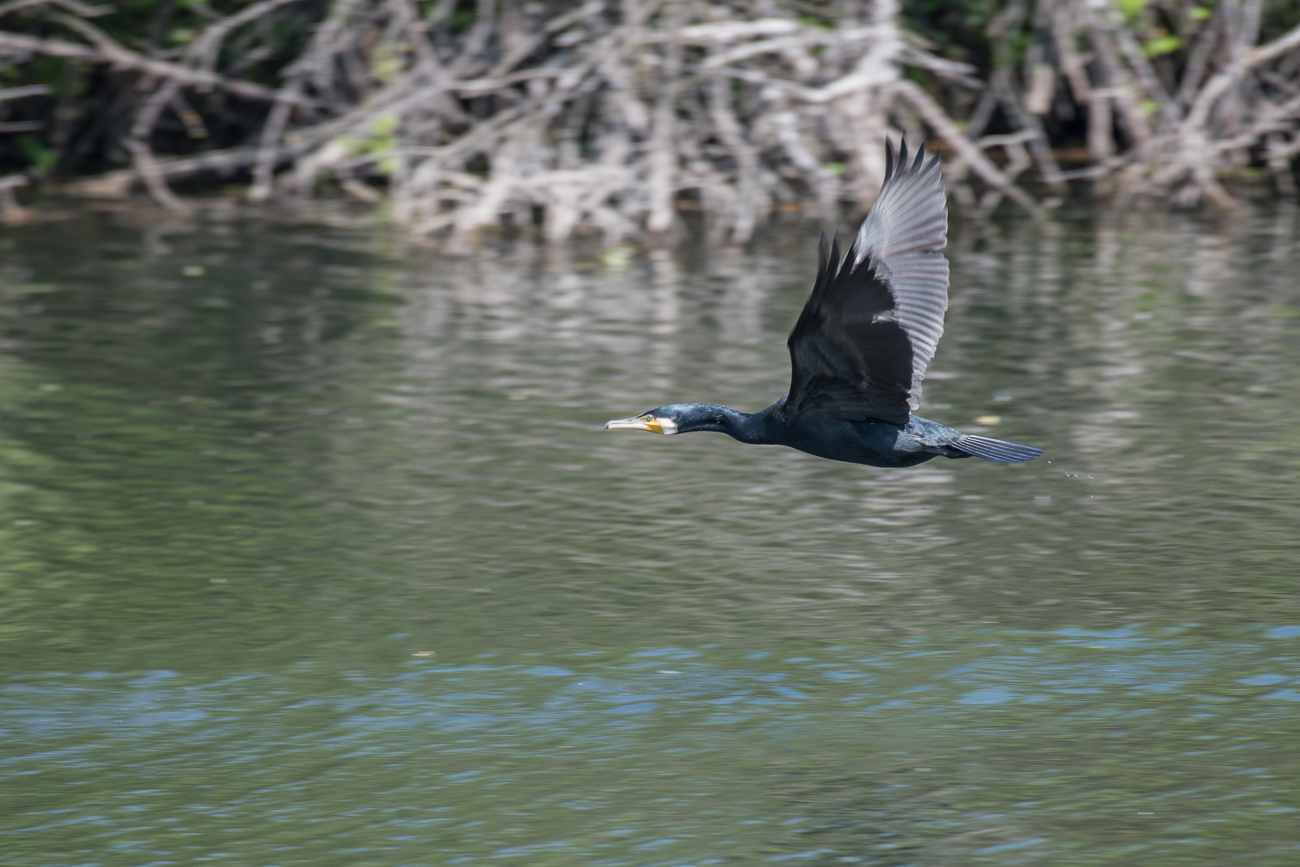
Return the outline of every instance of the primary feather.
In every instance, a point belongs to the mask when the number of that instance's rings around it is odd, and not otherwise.
[[[819,411],[836,418],[856,421],[872,418],[902,425],[918,406],[923,379],[943,331],[943,316],[947,307],[948,263],[941,251],[946,245],[947,211],[938,158],[927,159],[922,147],[909,165],[905,143],[895,164],[892,148],[887,145],[887,172],[882,191],[846,255],[841,261],[837,244],[821,245],[818,277],[808,301],[788,340],[793,375],[786,405],[791,412]]]

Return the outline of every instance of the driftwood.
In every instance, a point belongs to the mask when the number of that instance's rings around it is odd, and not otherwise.
[[[210,151],[189,157],[153,157],[153,170],[160,179],[181,178],[205,172],[228,175],[240,170],[247,170],[256,164],[261,152],[255,146],[225,150]],[[71,195],[95,198],[120,198],[128,195],[135,185],[143,182],[137,166],[129,168],[74,180],[63,184],[62,191]],[[290,154],[286,154],[282,157],[287,160]]]
[[[236,33],[295,5],[298,0],[261,0],[208,25],[175,61],[146,57],[117,44],[89,21],[106,10],[73,0],[9,0],[0,13],[45,14],[80,42],[0,31],[0,52],[73,58],[136,73],[146,91],[123,145],[133,158],[132,170],[101,179],[100,190],[138,180],[160,204],[183,209],[167,179],[218,167],[252,171],[251,199],[310,195],[330,184],[363,201],[391,199],[391,214],[416,233],[444,234],[460,245],[504,219],[558,240],[585,228],[611,239],[672,229],[676,210],[688,205],[708,212],[711,226],[742,242],[772,210],[804,207],[830,221],[845,204],[859,214],[870,202],[881,180],[885,137],[925,138],[946,152],[945,167],[955,198],[984,214],[1005,198],[1036,216],[1045,208],[1017,179],[1030,176],[1057,198],[1070,178],[1085,178],[1113,191],[1236,208],[1220,177],[1254,163],[1267,167],[1282,195],[1294,195],[1292,163],[1300,151],[1300,27],[1260,43],[1261,0],[1224,0],[1210,16],[1190,17],[1186,6],[1154,0],[1124,15],[1106,0],[1008,0],[990,20],[993,69],[981,79],[975,68],[946,59],[901,27],[897,0],[840,0],[821,18],[804,14],[822,4],[777,0],[588,0],[580,4],[478,0],[472,26],[453,28],[454,0],[336,0],[275,88],[239,79],[251,61],[222,50]],[[267,107],[256,141],[211,157],[167,158],[154,153],[158,122],[171,111],[197,141],[207,128],[184,94],[214,88]],[[1062,172],[1050,136],[1060,117],[1087,118],[1087,167]]]

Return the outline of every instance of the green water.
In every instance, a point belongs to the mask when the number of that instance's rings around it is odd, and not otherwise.
[[[1292,865],[1300,862],[1300,285],[1300,220],[1287,210],[1226,229],[1179,218],[1066,216],[1056,224],[953,225],[953,303],[922,413],[960,427],[1041,446],[1046,457],[1027,465],[937,461],[903,472],[848,466],[705,434],[674,438],[602,431],[601,423],[671,401],[709,400],[757,410],[785,390],[784,337],[807,291],[814,248],[806,225],[776,231],[754,251],[599,256],[497,244],[455,260],[368,227],[211,216],[166,226],[126,216],[41,221],[0,231],[0,860],[7,867],[94,865],[709,865]]]

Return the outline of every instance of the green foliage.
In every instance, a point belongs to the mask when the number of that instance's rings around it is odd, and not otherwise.
[[[834,22],[822,17],[803,14],[798,16],[798,21],[805,26],[815,27],[827,30],[834,30]]]
[[[391,175],[399,169],[399,158],[393,153],[398,143],[397,132],[400,121],[396,114],[385,114],[375,119],[369,126],[365,138],[350,138],[343,142],[351,156],[371,155],[377,157],[376,166],[382,173]]]
[[[1142,47],[1143,54],[1149,58],[1155,57],[1171,53],[1182,47],[1183,41],[1177,36],[1168,34],[1149,39]]]
[[[476,18],[475,7],[471,4],[461,4],[452,14],[450,20],[451,25],[455,28],[466,28],[472,26]]]
[[[1028,50],[1037,40],[1034,34],[1028,31],[1020,32],[1011,42],[1010,47],[1010,53],[1008,59],[1011,64],[1017,66],[1022,64]]]
[[[34,166],[43,172],[51,172],[58,163],[58,152],[43,145],[32,135],[21,135],[17,141],[17,147],[20,153]]]
[[[1262,5],[1261,14],[1260,42],[1265,42],[1277,38],[1300,23],[1300,0],[1272,0]]]
[[[394,80],[400,73],[406,65],[406,59],[402,54],[393,49],[389,43],[383,43],[375,50],[371,65],[371,72],[377,80],[386,84]]]
[[[996,10],[996,4],[990,0],[906,0],[901,5],[902,16],[908,28],[933,42],[942,56],[960,62],[986,63],[991,55],[984,32],[990,14]]]
[[[1147,6],[1148,0],[1116,0],[1116,5],[1127,23],[1131,25],[1137,22],[1142,13]]]

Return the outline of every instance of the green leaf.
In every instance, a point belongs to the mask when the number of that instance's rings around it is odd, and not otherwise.
[[[1178,36],[1170,34],[1153,38],[1147,41],[1143,46],[1142,51],[1145,56],[1149,58],[1171,53],[1182,47],[1182,41]]]
[[[1206,7],[1202,7],[1198,6],[1191,9],[1188,14],[1191,19],[1197,21],[1202,21],[1207,19],[1212,15],[1212,10]]]
[[[390,113],[378,116],[369,125],[369,132],[376,137],[389,137],[395,132],[399,123],[399,118],[397,114]]]
[[[54,169],[58,161],[58,152],[41,144],[36,138],[30,135],[22,135],[16,142],[18,149],[30,162],[46,173]]]
[[[806,15],[799,15],[797,19],[799,23],[805,26],[828,30],[833,30],[836,25],[832,22],[816,16]]]
[[[367,153],[367,140],[346,136],[340,138],[339,141],[343,146],[350,157],[358,156]]]
[[[1121,13],[1129,23],[1133,23],[1143,11],[1147,4],[1147,0],[1116,0],[1116,4]]]

